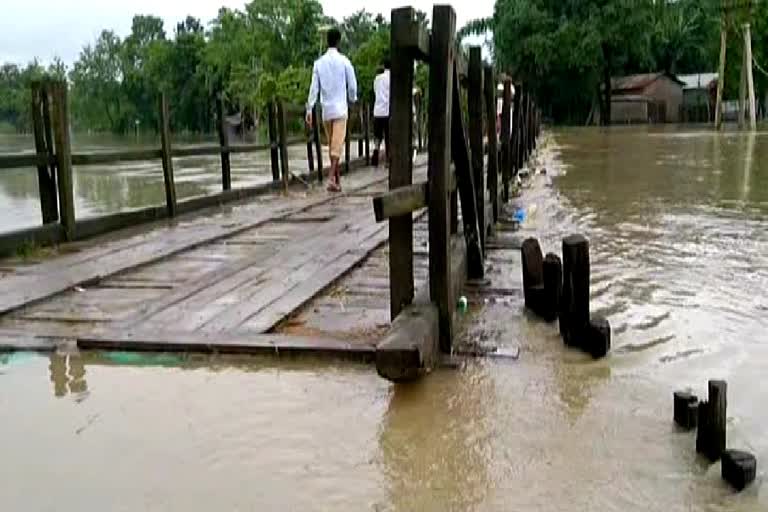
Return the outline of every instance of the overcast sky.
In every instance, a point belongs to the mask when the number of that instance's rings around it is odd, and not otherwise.
[[[166,31],[171,33],[176,22],[185,18],[188,13],[199,18],[206,24],[216,16],[220,7],[242,8],[245,0],[1,0],[3,15],[0,18],[0,62],[25,63],[35,57],[47,63],[57,55],[69,65],[76,59],[81,48],[87,43],[93,41],[102,29],[112,29],[122,37],[130,32],[131,21],[133,14],[151,14],[164,18],[166,25]],[[339,19],[364,7],[370,12],[388,14],[392,8],[408,4],[431,13],[433,0],[321,0],[326,13]],[[456,10],[459,26],[471,19],[492,15],[494,0],[444,0],[438,3],[451,3]]]

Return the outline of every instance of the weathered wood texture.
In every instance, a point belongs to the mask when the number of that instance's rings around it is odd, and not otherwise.
[[[563,284],[562,307],[560,318],[560,331],[566,344],[572,346],[580,346],[584,334],[589,322],[589,288],[590,276],[589,247],[587,239],[580,235],[572,235],[565,238],[562,243],[563,257]]]
[[[551,322],[556,320],[559,316],[562,293],[563,272],[561,258],[552,253],[548,253],[544,259],[543,264],[543,268],[544,302],[541,314],[544,319]]]
[[[48,88],[45,83],[37,82],[32,84],[32,97],[31,108],[36,151],[38,156],[44,158],[52,158],[54,154],[54,149],[50,141],[46,139],[46,125],[45,118],[49,116],[47,99],[48,93]],[[44,225],[59,220],[56,185],[56,175],[55,166],[46,164],[38,166],[38,185],[41,207],[42,221]]]
[[[484,71],[484,93],[486,113],[487,141],[488,153],[487,162],[487,175],[488,187],[492,208],[492,223],[496,223],[499,218],[499,183],[498,168],[499,170],[497,135],[496,126],[496,113],[497,109],[496,100],[496,87],[493,69],[492,65],[486,65]]]
[[[483,251],[481,243],[478,206],[476,202],[474,178],[472,168],[472,159],[463,122],[460,87],[458,85],[458,72],[455,67],[453,73],[454,79],[451,136],[451,152],[456,171],[457,185],[461,203],[463,227],[469,253],[467,257],[470,279],[482,279],[484,275]]]
[[[408,52],[404,51],[415,19],[415,12],[411,7],[392,10],[391,46],[394,51],[391,68],[390,117],[390,145],[387,150],[390,161],[389,176],[389,186],[390,190],[411,186],[413,177],[411,148],[412,134],[412,108],[414,73],[413,59]],[[391,318],[393,319],[407,306],[412,303],[414,294],[413,259],[413,223],[411,213],[407,212],[400,216],[391,218],[389,223]]]
[[[175,217],[177,204],[172,155],[172,145],[171,141],[169,112],[167,96],[162,93],[160,103],[160,121],[163,171],[167,213],[169,217]]]
[[[320,123],[318,108],[316,104],[312,110],[312,120],[313,122],[312,127],[316,153],[317,157],[317,172],[318,182],[322,184],[324,171],[323,162],[323,155],[319,122]],[[368,165],[367,160],[365,165]]]
[[[285,110],[282,102],[278,101],[277,104],[277,119],[280,157],[281,167],[281,174],[283,186],[287,189],[290,179],[290,173],[288,153],[288,142]]]
[[[485,212],[485,193],[486,189],[484,167],[483,142],[484,137],[483,130],[483,70],[481,50],[480,46],[472,46],[469,50],[468,93],[468,124],[472,166],[473,184],[481,249],[484,255],[487,235]]]
[[[227,191],[231,189],[231,171],[230,156],[228,152],[224,150],[228,145],[228,137],[227,132],[223,99],[220,95],[216,102],[217,124],[219,142],[221,149],[222,190]]]
[[[687,430],[691,430],[696,427],[698,415],[698,398],[689,392],[682,391],[678,391],[673,393],[673,418],[676,424],[682,428]]]
[[[727,395],[727,385],[725,381],[711,380],[708,383],[708,400],[699,403],[698,426],[696,444],[696,450],[712,462],[717,461],[721,456],[726,446]]]
[[[278,181],[280,178],[279,147],[277,131],[276,106],[274,102],[270,102],[268,106],[268,134],[270,142],[270,161],[273,181]]]
[[[755,480],[756,476],[757,461],[755,456],[751,453],[739,450],[725,450],[722,455],[722,461],[721,472],[722,478],[732,485],[739,492]]]
[[[505,78],[503,84],[503,92],[501,122],[501,163],[502,185],[502,197],[504,202],[509,201],[509,187],[511,163],[511,142],[510,138],[511,108],[511,101],[512,97],[511,88],[511,79]]]
[[[52,123],[55,142],[58,191],[61,223],[67,240],[73,240],[75,235],[75,212],[70,134],[68,92],[66,82],[51,82],[52,110]]]
[[[428,144],[429,164],[429,197],[430,299],[438,306],[440,334],[440,347],[445,352],[450,352],[453,338],[453,317],[454,305],[451,300],[451,284],[447,279],[451,265],[449,245],[450,232],[449,189],[448,185],[450,164],[454,61],[456,16],[454,10],[449,6],[436,5],[433,9],[432,27],[433,28],[430,47],[429,118],[431,126]]]

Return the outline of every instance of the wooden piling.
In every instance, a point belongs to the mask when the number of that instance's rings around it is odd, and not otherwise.
[[[286,117],[283,104],[281,100],[278,100],[277,105],[277,118],[280,156],[281,166],[281,173],[284,189],[287,190],[290,180],[290,174],[288,152],[287,132],[286,123]]]
[[[725,450],[726,444],[727,395],[727,382],[719,380],[709,380],[708,385],[708,401],[699,403],[698,427],[696,443],[696,450],[712,462],[717,461]]]
[[[737,491],[741,491],[752,482],[756,479],[756,474],[757,462],[754,455],[748,452],[737,450],[725,450],[722,455],[721,475],[723,479],[733,486]]]
[[[453,338],[453,320],[454,304],[450,279],[451,266],[450,245],[450,213],[449,209],[450,181],[452,110],[453,88],[459,86],[453,82],[456,16],[452,7],[445,5],[434,5],[433,12],[430,51],[429,115],[430,129],[428,143],[429,165],[429,283],[431,300],[438,305],[441,350],[450,354]]]
[[[305,124],[306,150],[307,154],[308,170],[309,175],[314,172],[314,147],[313,132],[311,127]]]
[[[561,258],[552,253],[548,253],[544,259],[543,264],[543,274],[544,296],[543,308],[540,314],[547,321],[551,322],[557,319],[559,315],[562,292],[562,280],[563,272]]]
[[[46,142],[46,128],[44,118],[48,103],[43,101],[43,96],[47,96],[48,92],[44,83],[34,82],[31,89],[32,99],[32,117],[36,151],[38,155],[48,157],[53,155],[52,147]],[[55,222],[59,220],[58,210],[55,171],[55,167],[47,165],[38,165],[38,180],[42,219],[43,225]]]
[[[516,84],[515,88],[516,90],[514,98],[514,115],[513,138],[513,167],[516,175],[522,167],[523,158],[522,157],[522,138],[521,134],[522,114],[521,110],[523,90],[523,86],[520,84]]]
[[[391,148],[386,148],[390,159],[389,176],[389,190],[412,185],[413,169],[411,153],[412,116],[411,111],[414,75],[413,68],[413,59],[403,49],[416,12],[411,7],[392,10],[391,45],[393,51],[391,65],[390,121],[391,130],[390,137]],[[413,214],[409,213],[389,220],[389,237],[390,247],[389,256],[390,272],[391,316],[393,320],[406,307],[412,303],[414,294],[413,245]]]
[[[167,212],[169,217],[174,217],[176,214],[176,208],[177,204],[172,155],[172,146],[170,132],[170,120],[168,102],[166,94],[162,93],[160,99],[160,122],[162,161]]]
[[[511,89],[511,78],[505,77],[503,83],[503,93],[501,123],[501,163],[502,185],[502,199],[505,203],[509,201],[509,187],[511,163],[510,147],[511,147],[510,137],[511,107],[512,96]]]
[[[525,305],[527,308],[537,313],[541,311],[541,304],[543,299],[544,287],[544,278],[543,255],[537,238],[528,238],[522,244],[521,248],[522,264],[523,286]]]
[[[55,143],[58,180],[58,189],[61,223],[64,229],[66,239],[70,241],[74,240],[76,223],[73,185],[71,145],[70,138],[69,111],[67,83],[63,81],[50,83],[52,98],[52,124]]]
[[[222,182],[222,187],[224,191],[231,190],[231,174],[230,155],[228,149],[228,136],[226,128],[226,121],[224,115],[225,111],[222,96],[220,95],[217,100],[216,104],[217,116],[217,123],[219,139],[221,150]]]
[[[498,222],[499,214],[498,154],[498,150],[496,126],[496,89],[494,73],[492,65],[486,65],[484,71],[484,93],[486,105],[487,132],[488,150],[487,154],[488,163],[487,178],[492,208],[492,224]]]
[[[589,287],[590,275],[589,246],[586,238],[579,234],[566,237],[562,242],[563,262],[563,290],[560,320],[560,331],[566,344],[570,346],[579,346],[582,342],[582,337],[589,323]]]
[[[323,175],[324,171],[323,166],[323,160],[322,145],[320,133],[320,119],[317,105],[314,105],[312,111],[312,117],[313,121],[312,126],[313,137],[317,158],[317,162],[318,182],[323,183]]]
[[[693,411],[698,411],[698,398],[694,395],[688,392],[682,391],[673,392],[673,418],[675,423],[680,427],[687,430],[690,430],[696,427],[697,414],[691,414],[692,406],[694,406]]]
[[[417,144],[417,152],[419,153],[423,152],[424,148],[423,133],[423,99],[420,90],[415,96],[416,118]]]
[[[481,247],[483,256],[485,255],[487,234],[485,214],[486,209],[485,200],[485,187],[483,141],[483,73],[481,50],[480,46],[471,46],[469,50],[468,91],[468,110],[469,138],[471,154],[473,181]]]
[[[370,109],[368,104],[364,102],[363,117],[364,148],[365,156],[365,162],[366,166],[370,165],[371,161],[370,160]],[[389,148],[386,149],[389,151]]]
[[[276,107],[274,102],[270,102],[268,106],[268,130],[270,146],[270,156],[272,175],[273,181],[279,181],[280,177],[279,158],[279,148],[277,132]]]
[[[609,321],[605,318],[599,316],[590,318],[585,331],[580,335],[582,348],[596,359],[606,356],[610,350],[611,346],[611,327]]]

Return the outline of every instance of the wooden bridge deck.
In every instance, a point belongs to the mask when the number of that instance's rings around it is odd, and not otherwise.
[[[287,196],[272,193],[244,203],[130,230],[63,247],[63,253],[38,262],[0,261],[0,347],[51,350],[58,344],[76,342],[80,348],[104,348],[238,352],[286,351],[339,351],[366,359],[372,357],[376,340],[389,325],[388,272],[379,262],[386,257],[387,223],[375,223],[371,197],[387,189],[387,170],[366,168],[346,176],[344,194],[332,195],[319,188],[294,187]],[[417,277],[426,281],[426,224],[421,220],[414,236],[417,250],[422,246],[422,264],[417,265]],[[347,304],[346,289],[362,287],[371,293]],[[416,174],[426,177],[425,159],[418,156]],[[354,267],[342,286],[331,286]],[[325,289],[325,293],[305,308],[301,308]]]

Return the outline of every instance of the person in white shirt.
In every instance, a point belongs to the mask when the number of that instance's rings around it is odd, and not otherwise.
[[[313,122],[312,109],[319,97],[321,105],[323,122],[327,138],[329,142],[330,164],[328,191],[341,192],[339,163],[346,136],[346,129],[348,114],[348,102],[357,102],[357,83],[354,69],[349,59],[338,51],[338,46],[342,36],[338,29],[332,27],[327,34],[328,51],[314,63],[307,107],[306,121],[311,127]]]
[[[383,140],[385,144],[385,162],[389,162],[389,115],[390,81],[390,61],[388,58],[383,60],[383,70],[376,76],[373,87],[375,95],[374,114],[374,131],[375,145],[373,153],[373,165],[378,167],[380,147]]]

